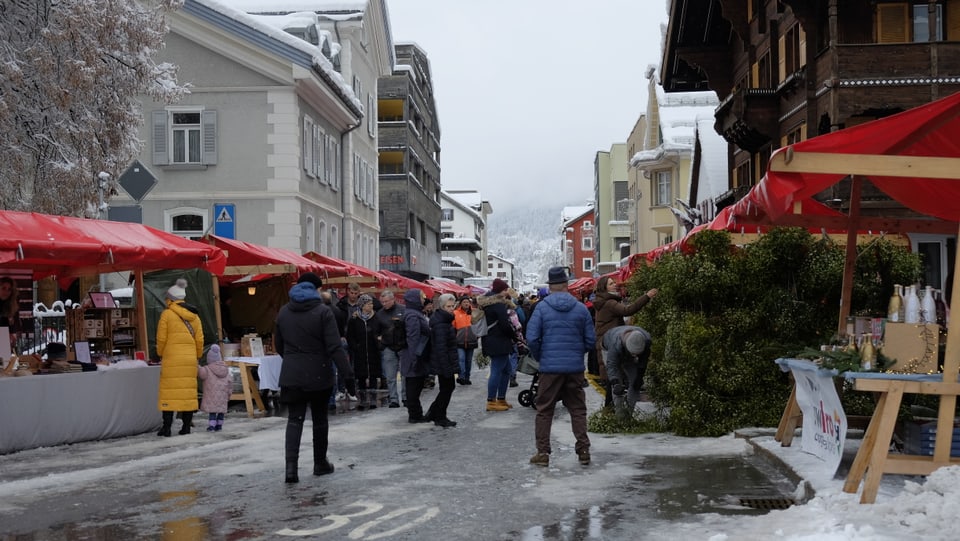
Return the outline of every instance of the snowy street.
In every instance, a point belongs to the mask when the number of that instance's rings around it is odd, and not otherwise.
[[[515,391],[524,389],[529,375],[507,397],[516,407],[508,412],[486,413],[484,409],[486,371],[476,372],[473,386],[457,386],[449,415],[460,424],[455,429],[407,423],[404,409],[353,411],[332,416],[329,458],[336,468],[334,475],[313,477],[309,429],[304,432],[299,484],[283,484],[283,418],[250,419],[231,411],[221,433],[206,433],[203,415],[196,416],[194,434],[161,438],[152,433],[122,439],[32,450],[0,457],[0,540],[161,539],[469,539],[473,540],[802,539],[948,539],[957,506],[957,467],[939,471],[923,486],[892,475],[885,478],[876,505],[859,505],[858,496],[840,492],[842,481],[818,470],[819,460],[795,447],[780,449],[771,429],[743,430],[745,437],[679,438],[667,435],[607,436],[591,433],[593,464],[578,465],[566,411],[560,406],[553,428],[554,451],[549,469],[531,465],[534,410],[516,405]],[[814,499],[785,510],[761,511],[740,506],[738,497],[793,497],[804,501],[804,485],[773,464],[776,455],[817,491]],[[603,398],[587,389],[590,412],[599,408]],[[848,439],[848,463],[859,439]],[[437,392],[424,392],[425,407]]]

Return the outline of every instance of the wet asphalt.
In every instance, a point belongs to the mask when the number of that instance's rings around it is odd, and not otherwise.
[[[591,434],[593,461],[588,467],[577,463],[567,411],[559,405],[553,427],[554,451],[548,469],[532,465],[534,410],[516,404],[516,392],[528,388],[529,376],[519,375],[521,387],[511,389],[507,399],[516,405],[510,412],[484,412],[486,373],[474,373],[474,386],[457,386],[448,415],[459,424],[454,429],[407,422],[405,410],[386,408],[357,412],[352,403],[339,403],[340,412],[331,418],[329,458],[337,469],[332,475],[313,477],[308,420],[301,453],[299,484],[283,483],[283,437],[285,420],[278,417],[246,418],[245,412],[230,411],[223,432],[206,433],[204,414],[197,414],[193,434],[162,439],[152,433],[111,440],[31,450],[0,456],[0,541],[67,540],[190,540],[331,539],[608,540],[669,539],[670,524],[693,521],[703,514],[760,514],[768,511],[743,505],[743,500],[775,500],[795,490],[797,480],[762,454],[733,453],[699,456],[684,451],[685,441],[665,435],[619,436]],[[599,410],[603,398],[591,388],[587,390],[589,411]],[[432,402],[436,389],[423,394],[424,406]]]

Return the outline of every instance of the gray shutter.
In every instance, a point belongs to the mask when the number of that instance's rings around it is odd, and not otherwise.
[[[152,163],[158,165],[165,165],[169,164],[168,142],[168,132],[167,127],[168,115],[166,110],[156,110],[152,112],[152,155]]]
[[[203,154],[202,160],[204,165],[216,165],[218,160],[217,151],[217,112],[214,110],[206,110],[202,112],[202,136],[203,146],[202,150]]]

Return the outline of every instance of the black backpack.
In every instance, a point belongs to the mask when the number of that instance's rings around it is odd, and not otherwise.
[[[402,314],[391,318],[390,322],[390,326],[387,331],[389,337],[388,342],[390,348],[396,351],[408,348],[407,341],[406,327]]]

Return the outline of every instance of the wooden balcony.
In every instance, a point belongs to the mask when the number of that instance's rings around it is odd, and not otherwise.
[[[750,152],[755,152],[772,140],[778,137],[779,98],[775,89],[763,88],[737,89],[719,105],[716,111],[715,129],[730,143]]]

